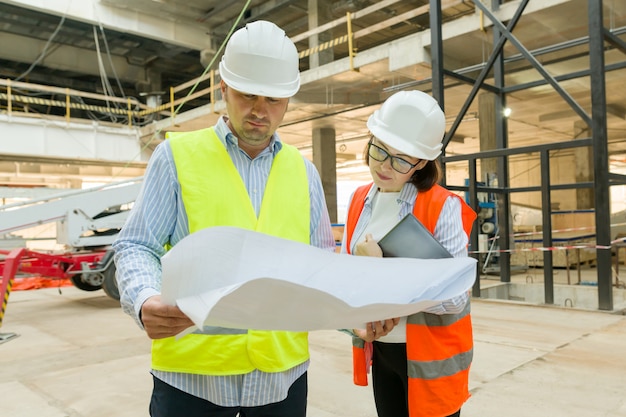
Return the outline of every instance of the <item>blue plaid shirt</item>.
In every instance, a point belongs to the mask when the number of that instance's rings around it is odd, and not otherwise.
[[[170,146],[167,141],[157,146],[149,162],[141,191],[121,232],[113,245],[122,307],[125,312],[135,318],[139,326],[143,328],[139,315],[143,303],[150,297],[160,293],[161,268],[160,257],[165,254],[164,243],[174,245],[189,234],[188,220],[181,197],[181,190]],[[278,373],[265,373],[258,370],[243,375],[221,376],[196,375],[152,370],[153,375],[165,382],[183,391],[224,407],[253,407],[280,401],[286,398],[290,385],[308,369],[309,362],[307,361],[287,371]],[[242,179],[258,216],[269,172],[274,158],[283,146],[277,134],[273,136],[268,147],[253,159],[238,147],[238,139],[232,134],[223,116],[214,127],[217,135],[223,143]],[[331,251],[336,249],[321,182],[317,170],[311,162],[305,159],[311,201],[310,240],[312,245]]]

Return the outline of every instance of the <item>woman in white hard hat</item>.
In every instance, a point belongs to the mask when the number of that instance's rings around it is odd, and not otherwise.
[[[150,160],[141,192],[114,246],[118,280],[123,310],[132,316],[152,340],[152,372],[154,385],[150,405],[151,417],[208,416],[233,417],[305,417],[307,404],[308,336],[306,332],[280,332],[207,327],[177,339],[176,335],[194,324],[178,307],[166,304],[160,299],[161,277],[161,258],[167,245],[174,246],[188,235],[205,228],[217,226],[235,226],[309,244],[334,252],[335,244],[319,175],[313,164],[302,156],[296,148],[281,142],[276,130],[282,121],[290,98],[298,91],[300,84],[298,53],[295,46],[282,29],[268,21],[256,21],[233,33],[227,45],[220,65],[221,89],[228,113],[213,126],[195,131],[172,134],[157,147]]]
[[[371,136],[366,149],[366,160],[374,182],[358,188],[351,196],[341,252],[364,256],[382,256],[382,251],[376,242],[406,215],[411,212],[420,220],[454,257],[467,256],[467,247],[475,213],[461,198],[437,184],[441,176],[441,168],[436,158],[440,155],[445,127],[445,117],[437,102],[431,96],[419,91],[401,91],[388,98],[379,109],[370,116],[367,123]],[[353,329],[354,381],[356,385],[367,385],[367,372],[371,364],[374,396],[379,417],[436,417],[459,416],[461,405],[469,398],[468,377],[473,348],[469,301],[469,294],[465,293],[422,312],[406,317],[383,320],[368,324],[366,329]],[[428,279],[416,271],[407,274],[407,279]]]

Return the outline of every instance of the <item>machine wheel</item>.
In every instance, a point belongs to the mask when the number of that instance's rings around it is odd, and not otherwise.
[[[85,274],[76,274],[71,276],[70,278],[74,286],[82,290],[87,291],[96,291],[102,288],[102,283],[97,283],[101,280],[95,279],[95,281],[89,272]]]
[[[117,284],[116,277],[116,268],[114,262],[111,262],[108,268],[103,272],[104,278],[102,285],[102,288],[107,295],[108,296],[118,301],[120,300],[120,296],[119,291]]]

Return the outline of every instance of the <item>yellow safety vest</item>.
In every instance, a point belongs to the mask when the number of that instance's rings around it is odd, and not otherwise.
[[[189,221],[190,233],[212,226],[235,226],[309,244],[310,240],[310,196],[304,160],[296,148],[285,144],[275,156],[266,185],[258,219],[243,182],[224,146],[213,129],[209,128],[188,133],[168,134],[182,192],[182,198]],[[152,341],[152,366],[155,370],[210,375],[230,375],[247,373],[255,369],[267,372],[279,372],[287,370],[309,359],[308,334],[303,332],[244,330],[214,327],[203,329],[202,334],[196,333],[187,335],[177,340],[173,337]]]

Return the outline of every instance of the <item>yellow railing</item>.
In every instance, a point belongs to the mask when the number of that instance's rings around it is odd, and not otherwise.
[[[110,115],[122,115],[127,117],[132,122],[133,116],[139,116],[141,112],[135,109],[148,109],[148,107],[135,99],[115,97],[75,90],[67,88],[54,87],[45,85],[13,81],[9,79],[0,79],[0,87],[5,87],[7,92],[0,92],[0,101],[6,100],[7,104],[7,113],[10,115],[15,112],[13,103],[21,103],[27,107],[30,104],[52,107],[57,107],[65,110],[65,117],[68,122],[71,118],[72,110],[82,110],[100,113]],[[72,101],[72,98],[88,99],[105,102],[107,105],[100,105],[88,104],[81,102]],[[63,96],[64,100],[59,99],[43,98],[35,95],[42,93]],[[117,103],[121,107],[112,106],[111,103]]]
[[[211,105],[215,104],[215,97],[214,93],[217,88],[213,86],[215,77],[214,71],[210,71],[203,79],[195,79],[179,86],[170,88],[170,101],[157,107],[150,107],[134,98],[129,97],[124,98],[109,96],[66,88],[54,87],[45,85],[14,81],[10,79],[0,79],[0,103],[6,102],[6,112],[10,115],[17,113],[28,113],[28,111],[18,111],[15,107],[15,103],[21,103],[27,110],[29,104],[64,109],[65,118],[69,122],[72,116],[72,110],[82,110],[112,116],[126,116],[130,127],[133,123],[133,119],[137,118],[141,119],[153,114],[160,114],[166,117],[172,116],[175,112],[177,107],[197,98],[209,94],[211,98]],[[185,90],[206,79],[210,80],[213,85],[176,99],[175,94]],[[83,103],[83,98],[104,103],[99,105]],[[41,93],[60,97],[58,98],[49,98],[39,97]]]
[[[127,120],[130,127],[135,119],[141,120],[155,114],[173,118],[184,104],[208,94],[210,98],[211,111],[215,111],[215,106],[219,84],[214,77],[219,76],[219,71],[212,70],[178,86],[169,87],[169,102],[155,107],[147,106],[135,98],[115,97],[69,89],[15,81],[8,79],[0,79],[0,107],[6,102],[6,110],[9,115],[16,112],[14,103],[20,103],[27,108],[29,104],[61,108],[65,109],[65,117],[68,122],[72,116],[72,110],[83,110],[110,116],[124,116]],[[298,57],[301,59],[348,42],[348,54],[350,69],[358,72],[354,60],[356,53],[355,41],[359,38],[416,16],[428,13],[428,5],[417,7],[400,15],[360,30],[353,32],[351,24],[354,20],[397,2],[399,0],[383,0],[356,12],[348,13],[343,17],[292,37],[293,42],[299,42],[335,28],[345,26],[346,34],[300,52]],[[453,7],[463,1],[460,0],[442,0],[442,8]],[[64,100],[38,97],[42,93],[66,98]],[[83,99],[104,103],[99,105],[83,103]]]

